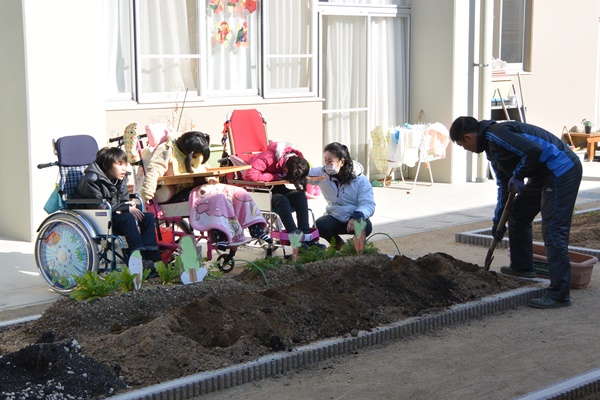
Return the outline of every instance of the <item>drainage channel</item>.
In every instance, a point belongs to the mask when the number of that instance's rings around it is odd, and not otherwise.
[[[192,399],[199,396],[275,376],[294,370],[303,368],[330,358],[351,353],[357,350],[402,339],[415,335],[436,330],[520,307],[528,303],[530,299],[541,296],[544,292],[545,288],[521,288],[509,292],[487,297],[477,301],[454,306],[442,312],[408,319],[388,326],[376,328],[368,332],[360,332],[356,337],[331,339],[300,347],[290,352],[268,355],[251,362],[218,370],[199,373],[175,380],[111,397],[111,400],[123,400],[128,399],[151,400]],[[581,398],[580,394],[596,393],[600,391],[600,371],[593,380],[589,375],[584,379],[570,381],[568,385],[558,385],[555,389],[551,387],[529,395],[535,396],[539,393],[546,397],[527,397],[527,400],[549,398],[563,400]]]

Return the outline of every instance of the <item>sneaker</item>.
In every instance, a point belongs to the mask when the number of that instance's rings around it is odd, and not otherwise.
[[[499,269],[502,274],[520,277],[527,278],[533,278],[537,276],[536,272],[534,271],[523,271],[517,270],[507,266],[503,266]]]
[[[530,300],[529,306],[534,308],[543,309],[551,309],[565,307],[570,306],[571,304],[570,300],[566,300],[562,301],[551,299],[547,297],[542,297],[540,298],[535,298]]]
[[[222,252],[226,251],[228,247],[228,243],[226,242],[221,241],[216,243],[217,250]]]

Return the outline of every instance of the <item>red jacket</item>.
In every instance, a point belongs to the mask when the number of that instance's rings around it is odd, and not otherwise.
[[[243,175],[243,179],[249,181],[273,181],[282,179],[285,175],[283,169],[284,162],[290,154],[295,154],[296,156],[303,157],[302,153],[298,150],[292,147],[289,143],[281,142],[272,142],[263,153],[259,154],[249,161],[251,168],[245,171]]]

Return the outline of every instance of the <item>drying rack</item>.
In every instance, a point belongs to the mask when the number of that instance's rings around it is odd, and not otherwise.
[[[421,110],[417,117],[417,123],[413,125],[406,124],[392,129],[388,129],[388,136],[387,141],[390,145],[388,155],[388,170],[384,182],[384,186],[390,186],[392,182],[392,175],[395,169],[399,167],[401,181],[403,185],[408,185],[407,190],[412,190],[417,184],[421,185],[432,186],[434,182],[430,161],[431,162],[445,157],[445,148],[449,142],[449,136],[446,128],[440,123],[430,124],[420,123],[423,111]],[[445,144],[443,154],[435,151],[432,147],[435,138],[433,136],[439,134],[439,130],[444,135],[448,136]],[[403,165],[412,166],[416,165],[415,179],[409,183],[404,176]],[[429,181],[418,182],[419,173],[423,164],[428,169]],[[396,140],[391,135],[398,135],[397,142],[397,146],[403,146],[399,149],[393,147],[392,144]],[[403,137],[400,135],[410,135],[410,137]]]

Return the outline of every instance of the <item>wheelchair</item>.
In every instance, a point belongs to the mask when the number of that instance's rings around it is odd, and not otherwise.
[[[58,189],[63,201],[62,207],[57,211],[50,214],[39,226],[34,250],[36,265],[42,279],[55,291],[63,295],[69,295],[77,285],[75,278],[82,276],[88,271],[101,273],[113,271],[121,264],[127,264],[128,256],[123,239],[112,232],[112,212],[110,204],[105,201],[85,199],[71,199],[72,195],[87,166],[94,161],[99,148],[95,139],[87,134],[62,137],[52,142],[57,161],[38,165],[38,169],[58,166],[60,175]],[[77,206],[98,204],[98,209],[77,209]],[[138,196],[130,195],[139,203],[143,211],[143,203]]]
[[[222,165],[247,165],[252,159],[266,150],[269,144],[266,120],[258,110],[254,109],[234,110],[227,114],[222,134],[223,156],[221,160]],[[274,251],[280,247],[286,258],[286,246],[290,246],[289,234],[286,230],[279,215],[271,209],[274,186],[290,183],[284,180],[266,182],[244,181],[241,174],[232,174],[226,177],[228,183],[242,187],[250,193],[257,204],[267,223],[266,233],[274,240],[274,245],[266,247],[267,257],[272,256]],[[320,236],[317,228],[313,211],[309,208],[309,220],[311,224],[311,233],[304,236],[303,241],[318,241]],[[255,241],[249,244],[250,246],[266,248],[263,243]],[[230,154],[227,150],[227,142],[230,146]]]

